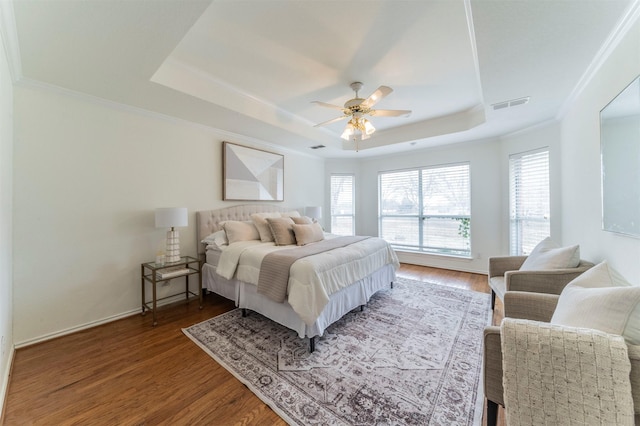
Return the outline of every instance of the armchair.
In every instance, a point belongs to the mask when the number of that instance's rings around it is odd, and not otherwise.
[[[518,291],[553,294],[559,295],[567,284],[594,265],[593,263],[583,260],[574,268],[539,270],[533,270],[519,271],[527,256],[501,256],[501,257],[489,257],[489,270],[488,279],[491,290],[492,302],[492,310],[495,306],[495,302],[496,294],[504,303],[504,296],[507,291]]]
[[[501,336],[499,326],[491,326],[484,329],[484,387],[486,402],[486,410],[487,426],[495,426],[497,419],[498,405],[504,406]],[[552,294],[510,291],[504,295],[505,317],[534,320],[534,321],[549,322],[555,310],[559,296]],[[640,345],[627,345],[629,358],[631,363],[631,370],[630,377],[636,424],[640,424]]]

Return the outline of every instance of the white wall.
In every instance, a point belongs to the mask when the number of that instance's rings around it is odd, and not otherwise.
[[[630,30],[624,37],[570,108],[562,121],[561,134],[562,180],[562,235],[564,241],[579,241],[582,256],[595,262],[606,260],[627,279],[636,284],[640,284],[640,239],[628,237],[608,232],[602,231],[601,224],[600,140],[599,111],[640,74],[640,22],[636,21]]]
[[[10,363],[13,353],[13,321],[12,268],[13,262],[12,239],[12,220],[13,186],[12,182],[13,170],[13,87],[2,36],[0,31],[0,80],[0,413],[1,413],[8,382]]]
[[[280,150],[202,127],[75,95],[33,87],[15,87],[14,225],[14,335],[16,344],[20,345],[134,312],[140,307],[140,263],[153,260],[157,249],[162,247],[166,230],[154,228],[154,208],[159,207],[183,206],[189,209],[189,227],[180,229],[182,254],[196,255],[195,211],[241,203],[222,201],[222,139],[285,154],[285,200],[283,206],[300,209],[307,205],[324,205],[324,160]]]
[[[378,172],[453,163],[469,162],[471,174],[471,217],[471,246],[473,259],[463,259],[454,257],[398,252],[400,260],[409,263],[465,271],[486,273],[487,267],[487,257],[501,252],[502,233],[500,212],[502,208],[501,201],[500,146],[497,140],[460,144],[411,152],[406,154],[363,159],[358,162],[348,161],[327,161],[327,173],[354,173],[356,177],[356,234],[378,236]]]

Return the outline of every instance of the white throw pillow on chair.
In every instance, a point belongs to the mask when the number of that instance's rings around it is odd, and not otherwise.
[[[629,344],[640,344],[640,286],[631,285],[605,261],[588,270],[573,280],[565,287],[559,297],[557,306],[550,322],[552,324],[595,329],[613,334],[622,335]]]
[[[520,268],[521,271],[530,271],[556,269],[574,268],[578,266],[580,262],[580,256],[579,245],[565,247],[561,247],[548,237],[537,244]]]

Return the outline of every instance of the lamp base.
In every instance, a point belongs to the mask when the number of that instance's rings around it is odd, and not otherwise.
[[[167,232],[166,249],[166,256],[165,260],[167,263],[176,262],[180,260],[180,250],[179,235],[179,231],[172,229]]]

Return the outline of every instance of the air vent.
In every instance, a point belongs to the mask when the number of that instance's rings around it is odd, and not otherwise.
[[[325,146],[323,145],[318,145],[310,147],[312,149],[318,149],[325,148]]]
[[[516,106],[525,104],[529,102],[530,98],[529,96],[526,97],[510,100],[497,103],[491,105],[494,110],[497,110]]]

